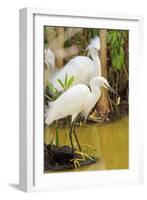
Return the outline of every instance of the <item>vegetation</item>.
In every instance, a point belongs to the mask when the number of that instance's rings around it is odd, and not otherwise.
[[[71,76],[68,80],[68,76],[66,72],[65,79],[65,81],[63,82],[59,79],[58,78],[58,82],[61,86],[63,88],[63,92],[64,92],[69,89],[72,85],[74,80],[74,76]]]
[[[53,101],[57,99],[60,95],[72,86],[74,80],[74,76],[68,77],[67,73],[66,73],[64,82],[63,82],[59,79],[58,78],[58,83],[59,83],[62,89],[62,92],[60,92],[55,88],[51,82],[49,82],[45,92],[45,96],[47,101]]]

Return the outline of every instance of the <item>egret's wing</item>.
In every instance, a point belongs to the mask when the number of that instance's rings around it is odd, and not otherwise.
[[[57,90],[61,91],[62,88],[61,87],[57,80],[59,79],[63,82],[64,82],[66,74],[67,74],[68,78],[71,78],[69,77],[74,76],[74,80],[73,85],[80,83],[86,84],[90,81],[92,72],[93,70],[93,63],[91,59],[85,56],[76,56],[78,57],[74,58],[65,65],[63,69],[58,72],[52,77],[51,77],[50,81],[54,86]]]
[[[50,107],[49,111],[54,117],[56,119],[64,118],[65,117],[71,115],[75,113],[80,113],[82,111],[84,104],[86,100],[86,98],[89,94],[90,93],[89,89],[86,85],[80,84],[74,86],[67,91],[62,94],[58,99],[51,104],[51,109]]]

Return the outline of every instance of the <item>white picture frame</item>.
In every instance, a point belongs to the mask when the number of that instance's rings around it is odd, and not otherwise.
[[[137,76],[142,76],[143,66],[143,17],[138,15],[118,14],[103,13],[99,12],[95,13],[76,11],[56,11],[45,9],[24,8],[20,10],[20,146],[19,150],[20,154],[20,189],[27,192],[38,191],[43,191],[61,189],[86,188],[102,186],[140,184],[143,180],[143,135],[142,116],[137,105],[141,104],[140,103],[139,95],[135,95],[140,92],[141,80],[137,82]],[[44,174],[43,169],[43,34],[43,25],[58,26],[84,27],[99,28],[128,29],[130,33],[129,50],[129,74],[130,78],[129,83],[130,92],[129,97],[129,105],[130,103],[129,114],[129,169],[125,170],[117,170],[82,172],[58,173]],[[139,65],[140,70],[137,69]],[[59,181],[62,179],[62,183]]]

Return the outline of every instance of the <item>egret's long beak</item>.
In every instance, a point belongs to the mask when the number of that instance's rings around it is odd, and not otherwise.
[[[110,91],[114,94],[118,96],[119,97],[118,93],[111,87],[109,85],[108,90]]]
[[[114,94],[118,96],[119,97],[118,93],[109,85],[107,85],[106,88]]]

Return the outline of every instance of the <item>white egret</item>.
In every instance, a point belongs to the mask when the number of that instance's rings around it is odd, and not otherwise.
[[[78,84],[80,83],[85,84],[87,85],[92,78],[96,76],[101,76],[101,66],[100,59],[98,53],[98,52],[100,49],[100,41],[99,37],[96,37],[92,39],[86,50],[88,50],[88,56],[77,56],[69,61],[66,65],[49,79],[49,80],[58,91],[60,91],[63,89],[57,80],[59,79],[63,82],[64,82],[66,73],[68,76],[69,77],[74,76],[74,80],[72,85]],[[91,58],[87,57],[90,56]]]
[[[44,50],[44,61],[46,65],[49,72],[48,78],[50,78],[52,76],[55,71],[55,56],[53,52],[50,48],[48,48]]]
[[[78,84],[73,86],[68,90],[62,94],[54,101],[49,103],[49,107],[47,113],[45,121],[46,124],[49,125],[56,120],[69,116],[73,117],[72,118],[70,131],[69,136],[72,149],[74,156],[74,150],[72,138],[72,131],[74,134],[80,150],[81,152],[81,149],[76,135],[75,128],[76,119],[79,114],[83,116],[86,119],[88,115],[91,110],[95,105],[99,99],[101,95],[101,87],[104,87],[110,90],[111,92],[116,93],[110,86],[106,79],[102,77],[97,76],[93,78],[92,78],[89,84],[90,88],[87,86],[83,84]],[[80,165],[78,161],[80,159],[75,159],[75,156],[73,160],[75,167]],[[89,157],[85,155],[87,154],[81,154],[83,158],[84,157]]]

